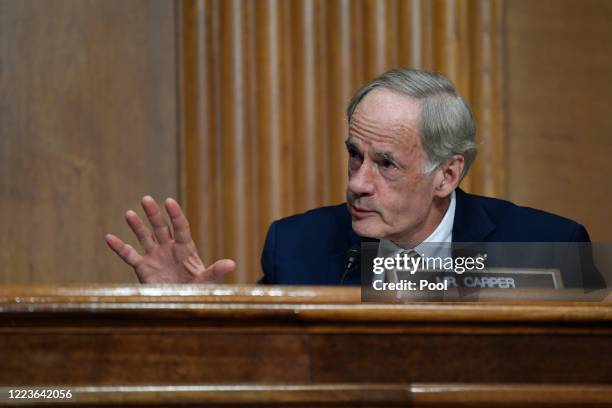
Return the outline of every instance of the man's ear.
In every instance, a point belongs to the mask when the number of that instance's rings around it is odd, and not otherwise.
[[[437,170],[434,182],[435,195],[442,198],[449,196],[455,189],[458,185],[465,165],[465,158],[461,155],[453,155],[439,166]]]

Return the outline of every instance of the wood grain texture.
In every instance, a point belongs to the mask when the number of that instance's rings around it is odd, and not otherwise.
[[[97,311],[128,310],[154,309],[161,312],[170,304],[188,304],[201,305],[200,310],[209,310],[205,313],[231,313],[214,304],[246,304],[241,310],[277,310],[281,313],[300,309],[317,319],[329,311],[331,318],[339,312],[347,319],[367,320],[372,315],[385,316],[386,320],[437,320],[448,318],[452,320],[538,321],[542,322],[560,320],[571,322],[612,320],[612,302],[572,302],[573,290],[566,290],[569,299],[563,302],[561,293],[558,301],[539,302],[526,300],[519,300],[512,302],[411,302],[403,304],[381,303],[362,303],[360,287],[290,286],[216,285],[202,285],[168,284],[158,285],[149,284],[145,285],[74,285],[68,286],[46,285],[0,285],[0,311],[56,310],[73,311],[83,310],[86,314],[88,305]]]
[[[256,383],[351,383],[442,382],[611,384],[608,356],[612,353],[612,303],[530,302],[481,304],[477,303],[415,303],[403,305],[360,303],[356,291],[343,288],[272,288],[220,286],[206,288],[178,286],[93,287],[81,288],[39,286],[32,289],[27,286],[4,287],[0,295],[0,356],[5,370],[0,370],[0,383],[5,385],[60,384],[86,385],[117,384],[177,384],[245,382]]]
[[[0,221],[0,282],[64,283],[77,282],[135,282],[133,274],[106,246],[103,235],[111,231],[134,244],[131,233],[123,220],[124,211],[137,205],[145,193],[160,199],[178,194],[174,20],[173,3],[165,1],[89,1],[59,0],[51,2],[2,0],[0,4]]]
[[[587,383],[596,384],[612,382],[608,362],[601,359],[608,354],[609,335],[545,333],[526,335],[502,329],[496,333],[483,333],[475,326],[470,333],[449,331],[387,335],[384,342],[374,334],[317,334],[311,336],[312,376],[316,382],[334,381],[340,378],[348,382],[359,382],[370,381],[373,376],[380,382],[411,382],[418,381],[507,383],[512,382],[538,383],[542,382],[561,383]],[[367,357],[354,357],[360,353],[367,354]]]
[[[1,282],[134,282],[132,272],[105,247],[102,236],[109,231],[135,243],[121,216],[126,209],[136,207],[141,195],[179,196],[191,221],[196,241],[207,261],[230,256],[240,263],[230,282],[253,282],[260,276],[259,257],[270,221],[318,206],[343,202],[346,179],[346,159],[342,142],[346,136],[345,105],[358,86],[384,70],[401,65],[438,70],[450,77],[473,107],[478,127],[479,157],[463,185],[468,191],[503,197],[568,216],[586,225],[595,241],[608,239],[612,221],[605,205],[610,199],[609,181],[612,169],[608,162],[611,101],[606,83],[612,62],[609,41],[612,11],[604,0],[572,1],[434,0],[230,0],[135,1],[131,2],[58,0],[54,3],[2,0],[0,8],[0,223],[5,229],[0,240]]]
[[[78,333],[61,333],[56,329],[47,329],[47,333],[0,335],[0,347],[10,351],[10,358],[3,356],[3,372],[0,376],[0,383],[8,385],[47,384],[139,384],[143,383],[160,384],[211,382],[307,382],[309,378],[309,362],[306,337],[297,335],[239,333],[229,336],[222,331],[218,333],[204,333],[189,330],[187,325],[181,330],[155,333],[146,331],[126,332],[119,323],[113,333],[85,330]]]
[[[609,73],[612,69],[612,44],[608,40],[612,35],[612,2],[593,0],[578,2],[560,0],[531,2],[511,1],[505,3],[504,13],[506,46],[508,157],[508,197],[523,205],[540,207],[578,221],[586,226],[593,240],[609,241],[611,237],[612,214],[608,209],[612,194],[610,180],[612,176],[612,165],[609,158],[612,147],[610,135],[612,128],[612,86],[609,80]]]
[[[504,53],[504,17],[502,0],[471,2],[467,18],[462,20],[464,30],[469,31],[471,47],[468,55],[463,55],[463,59],[469,59],[469,68],[461,71],[463,77],[461,82],[469,92],[469,100],[477,125],[477,137],[479,141],[479,149],[477,158],[469,174],[471,191],[478,194],[507,198],[507,183],[506,179],[507,165],[507,143],[504,125],[507,105],[504,105],[505,88]]]
[[[519,384],[459,384],[455,385],[445,384],[413,384],[410,389],[414,407],[538,407],[604,407],[612,405],[610,386],[585,386],[541,384],[537,385]]]
[[[259,256],[270,221],[319,206],[342,203],[347,180],[346,159],[343,142],[347,135],[345,108],[352,94],[367,81],[387,70],[401,65],[438,70],[450,77],[467,100],[474,103],[476,119],[484,124],[478,137],[483,146],[484,165],[475,168],[473,175],[464,180],[464,187],[471,191],[499,195],[503,192],[503,140],[500,96],[503,83],[499,65],[500,1],[476,0],[447,1],[349,0],[244,1],[194,0],[179,3],[183,46],[181,90],[186,122],[182,130],[185,187],[183,194],[198,242],[208,260],[226,257],[237,259],[239,267],[237,273],[227,278],[228,282],[255,282],[260,276]]]
[[[350,407],[383,407],[392,406],[415,407],[537,407],[549,406],[562,407],[603,407],[612,405],[612,389],[608,386],[542,385],[510,384],[506,385],[426,383],[408,384],[358,384],[336,383],[332,384],[253,385],[243,384],[213,385],[177,385],[167,386],[145,385],[138,386],[118,385],[102,387],[96,386],[70,386],[73,398],[69,401],[54,400],[44,401],[47,406],[62,406],[67,404],[84,407],[105,405],[139,407],[163,405],[167,407],[183,406],[230,407],[255,406],[304,408],[337,406]],[[39,406],[37,402],[0,399],[0,406]],[[0,392],[6,396],[10,389],[3,387]]]

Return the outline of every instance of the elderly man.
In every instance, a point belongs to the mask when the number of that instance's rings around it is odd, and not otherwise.
[[[429,242],[589,242],[586,229],[576,222],[536,210],[517,206],[509,202],[467,194],[457,187],[476,157],[475,126],[469,107],[456,92],[451,82],[439,74],[411,69],[397,69],[385,73],[364,86],[353,97],[347,110],[349,133],[346,145],[349,157],[348,168],[347,204],[325,207],[273,222],[269,230],[262,256],[263,284],[324,284],[359,283],[359,275],[346,276],[347,252],[365,240],[379,242],[379,251],[387,255]],[[140,282],[210,282],[234,270],[235,261],[224,259],[207,266],[203,263],[191,238],[188,223],[176,201],[169,199],[164,204],[174,230],[174,240],[164,221],[160,209],[151,197],[143,197],[142,205],[153,228],[153,235],[134,211],[128,211],[125,218],[145,251],[142,255],[113,235],[106,235],[107,244],[127,263],[134,268]]]

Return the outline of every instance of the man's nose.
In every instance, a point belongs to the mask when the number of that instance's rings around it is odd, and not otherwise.
[[[349,189],[353,194],[360,195],[371,195],[374,193],[376,170],[371,164],[364,162],[356,169],[349,173],[349,181],[348,185]]]

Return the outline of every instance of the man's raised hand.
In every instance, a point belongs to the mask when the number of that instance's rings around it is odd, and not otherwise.
[[[105,238],[108,245],[116,253],[129,265],[133,267],[140,282],[145,283],[201,283],[212,282],[235,270],[236,265],[233,260],[225,259],[220,260],[206,267],[199,256],[189,228],[189,224],[179,205],[174,199],[168,198],[165,202],[165,208],[172,225],[173,235],[170,228],[165,221],[160,208],[152,197],[146,196],[140,201],[154,232],[152,233],[133,210],[127,211],[125,217],[128,224],[136,236],[144,252],[140,254],[131,246],[112,234],[107,234]]]

